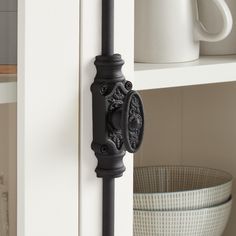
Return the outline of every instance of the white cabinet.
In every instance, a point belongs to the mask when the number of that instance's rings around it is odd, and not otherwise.
[[[18,127],[17,134],[17,208],[17,217],[18,223],[17,236],[50,236],[54,235],[61,236],[78,236],[79,212],[79,206],[78,202],[79,196],[79,143],[78,139],[79,125],[79,42],[79,1],[73,0],[50,1],[24,0],[18,0],[18,71],[17,94],[17,123]]]
[[[93,0],[66,0],[56,1],[18,0],[18,62],[17,83],[14,75],[0,76],[0,104],[13,103],[17,101],[17,146],[15,138],[16,130],[14,118],[8,124],[10,154],[13,171],[16,167],[14,161],[16,146],[17,148],[17,236],[66,236],[101,236],[102,190],[101,180],[96,177],[95,171],[97,160],[91,148],[92,136],[92,99],[90,88],[96,73],[94,63],[95,56],[101,54],[101,1]],[[233,166],[235,150],[234,139],[236,135],[234,119],[234,111],[236,71],[236,56],[212,57],[203,57],[198,61],[182,64],[160,65],[134,63],[134,0],[115,0],[115,52],[120,53],[125,61],[123,72],[126,78],[134,83],[134,88],[141,91],[146,107],[146,132],[143,146],[136,156],[135,165],[160,164],[175,164],[182,163],[220,167],[229,170],[235,174],[236,170]],[[116,179],[115,236],[131,236],[133,231],[132,219],[133,183],[133,155],[127,154],[124,159],[126,170],[123,177]],[[16,118],[16,104],[12,104],[7,112]],[[233,222],[225,236],[232,236]],[[233,82],[228,84],[206,85],[223,82]],[[10,210],[10,214],[14,217],[14,210]],[[9,9],[16,10],[13,4]],[[16,203],[13,196],[12,204]],[[201,140],[201,134],[206,138]],[[14,184],[11,190],[14,194]],[[213,157],[217,155],[217,162]]]

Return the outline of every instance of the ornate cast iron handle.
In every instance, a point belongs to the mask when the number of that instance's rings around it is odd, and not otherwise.
[[[126,150],[131,153],[136,153],[139,148],[141,144],[143,139],[144,123],[144,117],[143,106],[141,98],[137,92],[135,91],[132,91],[128,92],[124,100],[122,107],[112,114],[112,120],[113,126],[118,130],[122,130],[123,142]],[[129,84],[129,87],[132,88],[132,86],[131,82],[127,81],[126,84]]]
[[[122,67],[124,62],[119,54],[114,54],[107,56],[102,55],[96,57],[95,64],[97,69],[97,73],[94,82],[91,87],[91,89],[93,96],[93,138],[92,147],[98,160],[98,165],[96,169],[97,175],[99,177],[109,177],[114,178],[122,176],[125,169],[123,162],[123,158],[126,151],[133,153],[137,151],[141,144],[143,136],[144,124],[144,115],[142,102],[138,93],[132,90],[132,83],[126,80],[122,72]]]
[[[143,106],[141,98],[138,93],[134,91],[130,91],[127,95],[125,100],[124,105],[122,116],[122,129],[124,140],[124,144],[127,151],[131,153],[136,153],[139,148],[141,144],[143,139],[144,125],[144,115]]]

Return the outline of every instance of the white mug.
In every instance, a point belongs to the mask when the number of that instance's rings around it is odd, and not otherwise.
[[[236,0],[225,0],[230,9],[234,19],[235,24],[234,22],[233,28],[231,33],[227,38],[220,42],[212,43],[202,42],[200,46],[200,53],[203,55],[219,55],[236,54]],[[199,16],[201,20],[207,29],[210,29],[212,33],[217,32],[222,28],[222,19],[221,19],[219,10],[214,6],[211,1],[201,0],[199,0]]]
[[[135,0],[135,62],[156,63],[170,63],[191,61],[199,58],[200,45],[199,41],[205,41],[214,42],[219,41],[227,37],[231,31],[232,27],[232,16],[228,7],[224,0],[203,0],[206,1],[213,1],[221,13],[223,20],[223,24],[221,29],[216,34],[209,33],[198,19],[198,7],[197,0]]]

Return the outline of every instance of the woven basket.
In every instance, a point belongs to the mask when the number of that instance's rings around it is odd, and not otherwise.
[[[232,202],[230,199],[228,202],[221,205],[215,207],[197,210],[181,211],[142,211],[134,210],[134,236],[199,236],[221,236],[227,224],[229,218]]]
[[[143,167],[135,168],[134,173],[134,210],[188,210],[205,208],[221,204],[229,199],[232,191],[232,176],[229,174],[223,171],[213,169],[198,167],[172,166],[161,166],[157,167]]]

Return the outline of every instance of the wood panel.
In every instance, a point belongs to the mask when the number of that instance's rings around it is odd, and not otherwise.
[[[16,74],[17,72],[17,66],[15,65],[0,65],[0,74]]]

